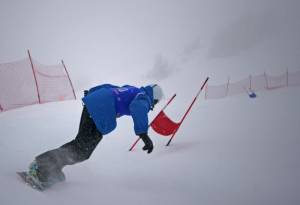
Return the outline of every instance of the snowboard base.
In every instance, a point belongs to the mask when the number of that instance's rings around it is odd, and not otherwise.
[[[18,176],[20,176],[21,179],[28,185],[32,188],[39,191],[43,191],[47,188],[46,187],[34,180],[27,172],[23,171],[24,172],[16,172]]]

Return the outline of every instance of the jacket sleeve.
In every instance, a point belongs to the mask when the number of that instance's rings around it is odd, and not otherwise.
[[[138,135],[149,132],[148,131],[148,113],[150,109],[150,105],[149,103],[150,99],[149,98],[146,94],[140,93],[134,98],[129,107],[134,124],[134,130],[136,135]]]

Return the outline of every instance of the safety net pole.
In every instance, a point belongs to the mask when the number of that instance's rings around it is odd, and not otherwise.
[[[152,126],[151,125],[159,115],[161,112],[165,110],[167,106],[171,103],[176,96],[176,94],[174,94],[167,103],[161,110],[157,115],[152,121],[149,125],[148,127]],[[133,149],[139,141],[140,139],[140,137],[138,138],[137,139],[133,144],[129,150],[130,151],[134,150]]]
[[[286,85],[288,88],[289,84],[289,80],[288,76],[289,74],[288,69],[287,67],[286,74]]]
[[[205,86],[207,82],[209,79],[209,77],[207,77],[205,81],[201,87],[197,94],[192,102],[184,115],[181,120],[178,127],[174,132],[170,139],[166,145],[166,146],[170,146],[169,145],[173,139],[176,133],[179,129],[179,128],[186,117],[190,111],[193,105],[197,99],[199,95]]]
[[[36,88],[38,97],[39,105],[41,102],[40,96],[39,89],[36,76],[35,70],[33,64],[32,58],[31,57],[30,52],[31,51],[27,50],[28,54],[32,69],[34,78],[35,80]]]
[[[71,86],[74,97],[75,101],[76,99],[76,97],[73,85],[68,72],[66,68],[65,64],[63,60],[61,60],[61,62],[64,68],[68,78],[70,85]]]

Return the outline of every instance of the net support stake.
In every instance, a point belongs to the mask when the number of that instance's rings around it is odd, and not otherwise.
[[[288,73],[288,69],[287,67],[286,74],[286,84],[288,88],[289,84],[289,80],[288,75],[289,71]]]
[[[39,104],[41,104],[40,94],[38,85],[35,71],[32,59],[30,53],[30,52],[28,49],[27,51],[31,65],[32,70],[35,81],[37,93],[38,99]]]
[[[226,95],[224,96],[228,96],[229,91],[230,77],[228,77],[228,79],[226,89]]]
[[[71,86],[74,97],[75,101],[76,99],[76,97],[73,85],[68,72],[66,68],[65,64],[63,60],[61,60],[61,62],[64,68],[68,78],[70,85]]]
[[[266,89],[269,89],[269,85],[267,75],[265,71],[264,74],[264,75],[266,83]]]

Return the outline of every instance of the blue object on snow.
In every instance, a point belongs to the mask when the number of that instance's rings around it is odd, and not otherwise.
[[[256,98],[257,97],[255,93],[253,92],[252,91],[249,95],[250,98]]]

